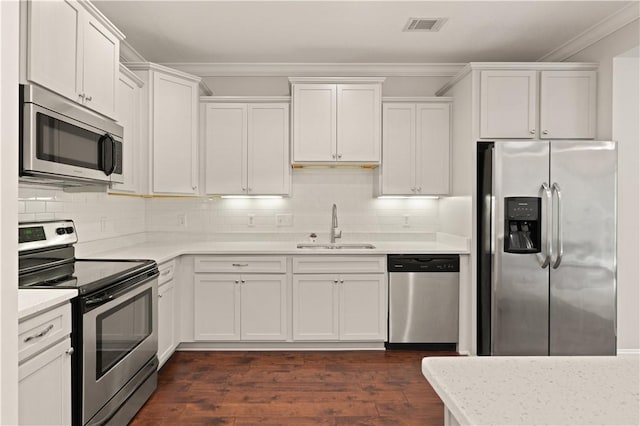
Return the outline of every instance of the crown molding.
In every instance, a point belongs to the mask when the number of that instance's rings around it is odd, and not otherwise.
[[[102,24],[106,26],[108,30],[114,34],[122,43],[126,36],[103,14],[97,7],[90,2],[86,0],[80,0],[79,3],[95,18],[99,20]]]
[[[342,83],[347,84],[381,84],[385,81],[386,77],[319,77],[291,77],[288,79],[290,84],[302,83],[321,84],[338,84]]]
[[[122,62],[147,62],[147,60],[132,46],[125,40],[120,41],[120,58]]]
[[[539,62],[563,61],[567,59],[599,41],[628,24],[640,18],[640,5],[637,1],[623,8],[602,20],[570,40],[538,59]]]
[[[465,64],[451,63],[163,63],[163,65],[189,73],[205,77],[268,77],[272,76],[281,77],[297,76],[302,77],[333,76],[338,75],[348,77],[352,76],[365,77],[391,76],[410,77],[453,77]]]
[[[141,79],[134,73],[130,70],[122,63],[120,63],[119,66],[119,71],[135,83],[140,88],[144,86],[144,81]]]

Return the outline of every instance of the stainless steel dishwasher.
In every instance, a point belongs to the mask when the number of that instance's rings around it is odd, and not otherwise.
[[[388,349],[418,344],[434,349],[454,349],[458,339],[459,293],[459,255],[388,255],[389,286],[389,334]]]

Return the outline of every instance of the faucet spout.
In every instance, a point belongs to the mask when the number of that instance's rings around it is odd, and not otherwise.
[[[338,228],[337,207],[335,203],[332,206],[332,218],[330,232],[330,240],[331,244],[335,243],[336,238],[341,238],[342,236],[342,231]]]

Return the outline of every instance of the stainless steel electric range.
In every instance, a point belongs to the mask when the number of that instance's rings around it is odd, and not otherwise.
[[[76,259],[74,245],[77,241],[75,226],[71,220],[19,224],[19,288],[78,289],[79,296],[72,300],[72,344],[75,349],[72,356],[72,425],[127,424],[157,387],[157,283],[158,271],[156,262],[149,260],[102,260]]]

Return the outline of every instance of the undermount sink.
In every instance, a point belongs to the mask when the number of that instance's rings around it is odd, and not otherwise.
[[[301,243],[297,245],[297,248],[302,249],[374,249],[375,247],[374,245],[366,243],[341,243],[337,244],[325,243]]]

